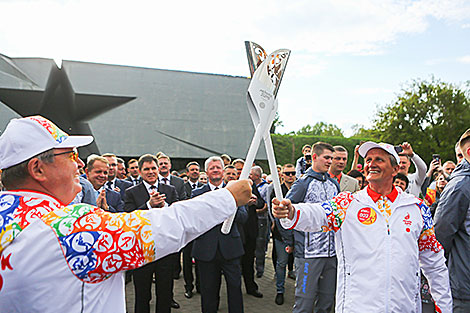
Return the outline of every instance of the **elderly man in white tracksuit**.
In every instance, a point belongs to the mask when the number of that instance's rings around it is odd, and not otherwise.
[[[428,279],[437,312],[452,312],[452,299],[450,290],[448,273],[442,247],[435,237],[431,215],[429,210],[420,199],[406,193],[401,192],[392,185],[393,177],[397,174],[399,158],[393,146],[382,143],[367,142],[360,147],[359,152],[365,159],[365,169],[369,183],[368,187],[354,194],[344,192],[330,200],[319,204],[300,204],[292,205],[289,200],[283,200],[281,204],[277,199],[273,199],[273,214],[280,219],[283,227],[304,231],[334,230],[338,263],[336,299],[336,313],[391,312],[421,312],[420,285],[420,268]]]
[[[246,204],[251,196],[251,189],[248,181],[235,182],[220,190],[211,192],[192,200],[178,202],[171,206],[152,210],[137,210],[130,213],[111,213],[89,204],[68,205],[81,189],[78,169],[83,166],[75,148],[88,144],[94,139],[90,136],[69,136],[48,120],[40,116],[12,120],[0,138],[0,167],[2,171],[2,181],[8,191],[0,193],[0,312],[125,312],[124,283],[124,271],[142,266],[179,250],[189,242],[223,221],[234,213],[238,206]],[[164,201],[157,193],[153,193],[150,201]]]

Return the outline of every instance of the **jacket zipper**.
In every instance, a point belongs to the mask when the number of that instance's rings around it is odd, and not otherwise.
[[[387,242],[387,248],[386,259],[387,257],[386,264],[386,275],[387,275],[386,279],[387,283],[386,290],[386,295],[385,312],[387,313],[389,312],[390,302],[390,290],[391,284],[390,271],[391,261],[390,263],[391,245],[390,228],[389,221],[387,221],[387,234],[386,238]]]

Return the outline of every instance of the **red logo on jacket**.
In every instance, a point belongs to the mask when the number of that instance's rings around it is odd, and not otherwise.
[[[403,221],[406,226],[410,226],[412,225],[412,221],[410,219],[410,215],[408,212],[407,214],[403,220]],[[406,230],[406,232],[410,232],[410,228],[408,227],[404,230]]]

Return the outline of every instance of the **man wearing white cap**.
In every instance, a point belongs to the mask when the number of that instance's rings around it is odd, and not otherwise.
[[[396,189],[393,185],[393,178],[398,172],[400,158],[392,145],[382,143],[366,142],[360,147],[359,154],[365,158],[365,169],[369,183],[368,187],[354,194],[344,192],[330,200],[320,204],[300,204],[292,205],[289,200],[280,201],[273,199],[273,215],[281,219],[282,227],[305,231],[334,230],[335,234],[338,269],[335,313],[364,312],[421,312],[420,283],[420,267],[429,281],[437,312],[452,312],[452,301],[447,270],[442,247],[435,237],[431,215],[429,210],[420,199]]]
[[[196,199],[177,203],[164,210],[135,211],[131,213],[110,213],[88,204],[79,204],[67,206],[81,189],[78,169],[84,166],[75,148],[92,143],[92,136],[69,136],[48,120],[39,116],[11,120],[0,139],[0,166],[3,183],[8,191],[0,193],[0,312],[125,312],[123,271],[141,266],[179,250],[187,243],[233,214],[239,205],[246,204],[252,194],[248,180],[236,182],[218,191],[209,193]]]

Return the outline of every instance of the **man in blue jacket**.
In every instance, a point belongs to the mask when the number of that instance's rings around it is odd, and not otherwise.
[[[439,201],[435,216],[435,232],[438,240],[444,248],[447,256],[451,288],[453,300],[453,313],[459,313],[470,312],[470,162],[470,128],[460,137],[459,146],[464,158],[452,173]]]
[[[294,262],[296,273],[296,280],[295,301],[293,313],[304,312],[312,312],[313,307],[315,313],[322,312],[330,312],[334,302],[336,286],[336,270],[337,264],[333,232],[304,232],[294,230]],[[299,180],[295,182],[286,197],[293,203],[318,203],[332,198],[338,194],[340,190],[338,182],[330,177],[328,172],[333,160],[334,149],[332,145],[322,142],[317,142],[312,147],[312,165]]]

